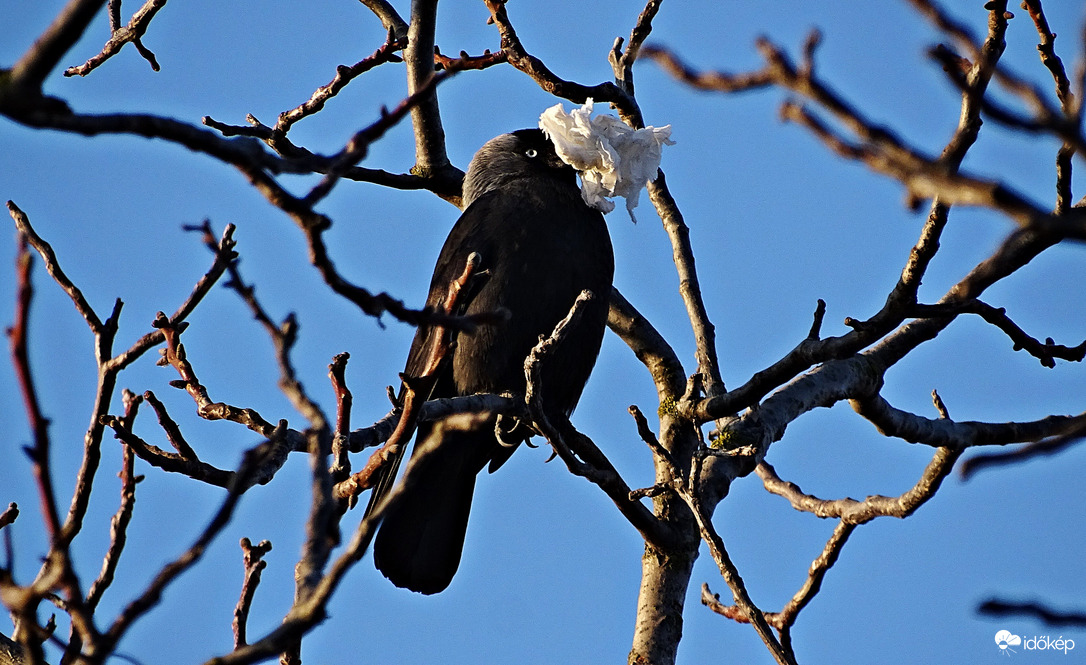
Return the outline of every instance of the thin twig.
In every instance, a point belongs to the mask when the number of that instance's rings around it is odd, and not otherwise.
[[[615,83],[624,93],[633,98],[635,93],[633,70],[633,65],[639,57],[641,48],[651,32],[652,26],[652,21],[658,12],[661,5],[661,0],[648,0],[638,17],[624,51],[622,37],[617,38],[608,57],[615,77]]]
[[[638,127],[642,126],[641,115],[634,99],[613,82],[605,82],[591,87],[560,78],[555,74],[538,58],[529,54],[521,42],[510,20],[506,10],[506,3],[502,0],[484,0],[490,12],[492,20],[499,32],[501,49],[506,55],[510,64],[530,77],[545,91],[552,95],[578,103],[583,103],[590,98],[598,102],[611,102],[630,126]]]
[[[398,38],[390,32],[386,42],[369,56],[351,66],[340,65],[333,80],[316,90],[307,101],[293,109],[280,113],[270,138],[269,145],[278,150],[275,145],[275,136],[285,136],[295,123],[322,110],[327,102],[349,84],[352,80],[382,64],[403,61],[397,54],[406,44],[406,36]]]
[[[264,540],[254,546],[249,538],[242,538],[240,543],[243,553],[244,573],[242,587],[239,599],[234,611],[233,625],[235,650],[247,644],[247,622],[257,586],[259,585],[261,574],[267,563],[262,557],[273,548],[270,541]]]
[[[311,427],[316,430],[323,430],[327,428],[327,420],[319,405],[308,396],[295,371],[290,355],[297,338],[298,325],[293,313],[289,314],[280,325],[274,322],[260,303],[255,294],[255,286],[245,283],[241,276],[238,263],[235,259],[227,264],[229,278],[223,285],[233,289],[242,299],[248,307],[254,318],[264,329],[272,341],[280,374],[278,385],[293,405],[309,422]],[[185,230],[200,232],[205,245],[216,255],[222,251],[220,244],[216,242],[208,220],[204,220],[201,225],[185,226]]]
[[[577,322],[587,303],[596,296],[590,291],[582,291],[575,300],[566,316],[558,322],[549,336],[539,340],[525,360],[526,393],[525,398],[533,428],[542,434],[571,472],[592,482],[604,491],[627,520],[651,543],[662,548],[674,545],[677,536],[646,507],[639,502],[628,485],[604,454],[590,438],[577,431],[567,419],[546,409],[545,387],[542,383],[542,368],[550,351]]]
[[[42,513],[49,536],[54,541],[60,536],[61,526],[50,470],[50,452],[49,421],[42,412],[30,365],[30,356],[28,347],[30,310],[34,292],[31,277],[33,258],[29,250],[29,237],[21,231],[19,238],[19,248],[16,260],[16,279],[17,285],[15,316],[14,324],[7,331],[11,356],[30,428],[33,434],[33,446],[24,449],[32,461],[38,488]],[[13,215],[22,213],[9,202]]]
[[[151,21],[157,12],[165,6],[166,0],[148,0],[133,16],[126,27],[113,26],[111,36],[100,52],[89,59],[82,65],[70,67],[64,71],[64,76],[85,76],[121,50],[124,44],[131,42],[140,54],[150,65],[153,71],[158,72],[160,68],[154,54],[142,43],[142,39]],[[111,13],[111,23],[118,19],[112,10]],[[112,2],[111,10],[115,8]]]
[[[345,371],[350,355],[344,352],[335,356],[329,367],[329,373],[336,401],[336,420],[332,443],[332,466],[330,471],[334,482],[340,482],[350,475],[351,468],[349,454],[350,425],[353,396],[346,384]]]
[[[247,452],[235,475],[235,481],[216,513],[192,545],[178,557],[164,566],[138,597],[125,607],[102,636],[101,654],[108,655],[136,621],[157,605],[163,593],[177,578],[200,560],[209,545],[221,532],[231,518],[252,470],[258,467],[265,448],[259,446]],[[272,437],[278,437],[285,428],[282,422]]]
[[[1086,355],[1086,340],[1074,347],[1055,344],[1051,338],[1047,338],[1044,343],[1024,332],[1007,314],[1005,308],[992,306],[977,299],[967,301],[937,305],[915,305],[911,308],[911,315],[919,317],[935,317],[969,313],[975,314],[1002,331],[1012,340],[1014,351],[1025,350],[1039,360],[1042,366],[1052,368],[1056,365],[1055,360],[1060,359],[1079,363]]]
[[[821,518],[839,518],[843,524],[859,525],[884,516],[904,518],[912,514],[934,496],[943,481],[951,472],[962,451],[939,447],[914,487],[896,497],[873,495],[860,502],[850,498],[826,500],[804,493],[796,484],[782,480],[771,465],[763,461],[756,470],[767,491],[787,499],[796,510],[811,513]]]
[[[112,584],[119,561],[127,540],[127,528],[131,520],[135,505],[136,497],[135,492],[136,484],[144,478],[134,474],[134,453],[131,447],[125,445],[122,450],[122,466],[119,476],[121,480],[121,499],[117,511],[111,520],[110,529],[110,545],[104,558],[99,576],[93,582],[87,594],[86,604],[93,613],[105,591]],[[126,390],[124,390],[125,415],[122,420],[128,428],[132,426],[141,398]]]

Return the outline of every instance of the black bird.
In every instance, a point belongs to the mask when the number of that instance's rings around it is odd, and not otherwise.
[[[506,321],[482,326],[471,333],[457,333],[449,358],[442,364],[430,398],[501,392],[525,393],[524,361],[541,335],[547,336],[570,309],[581,290],[590,289],[595,297],[588,302],[578,323],[544,361],[541,374],[546,411],[567,417],[574,409],[598,355],[605,328],[614,267],[613,251],[603,215],[583,202],[574,169],[561,161],[543,131],[527,128],[489,140],[473,157],[463,184],[463,211],[440,251],[426,303],[432,307],[443,307],[450,285],[463,274],[470,254],[477,253],[478,270],[455,300],[455,313],[467,315],[507,310]],[[414,452],[404,476],[410,475],[413,483],[385,513],[374,542],[375,566],[396,585],[429,595],[446,589],[459,566],[477,473],[488,464],[493,472],[527,436],[526,428],[518,427],[496,438],[494,416],[466,430],[442,427],[441,423],[420,423]],[[406,363],[405,376],[417,376],[423,371],[436,336],[424,326],[416,334]],[[399,459],[385,469],[370,499],[370,512],[390,489]],[[425,457],[417,454],[421,446],[430,451]]]

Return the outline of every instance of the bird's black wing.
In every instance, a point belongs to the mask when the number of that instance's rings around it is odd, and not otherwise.
[[[486,278],[485,274],[470,275],[455,296],[455,304],[450,310],[447,303],[452,285],[462,279],[475,246],[479,246],[479,228],[465,212],[450,233],[441,250],[431,281],[425,305],[427,309],[458,316],[463,316]],[[435,325],[423,324],[417,330],[408,354],[403,375],[409,379],[420,377],[426,370],[443,335],[449,335],[448,343],[455,343],[458,334]],[[402,444],[397,452],[381,471],[372,491],[365,513],[367,517],[390,492],[396,480],[407,446]],[[436,378],[428,394],[418,396],[424,401],[436,397],[447,397],[455,394],[450,364],[447,358],[442,361]],[[404,407],[404,387],[397,396],[398,408]],[[420,441],[429,431],[419,431]],[[420,424],[418,428],[428,430],[427,424]]]

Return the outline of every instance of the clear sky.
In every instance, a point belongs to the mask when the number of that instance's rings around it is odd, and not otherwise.
[[[662,167],[689,226],[727,385],[734,387],[781,357],[807,334],[817,299],[828,302],[824,334],[841,335],[845,316],[863,319],[876,312],[893,286],[925,217],[906,208],[902,186],[833,155],[801,128],[778,121],[779,91],[727,96],[689,91],[647,62],[636,69],[637,96],[648,124],[673,126]],[[236,224],[242,272],[275,318],[296,311],[302,332],[293,360],[309,393],[333,413],[326,368],[334,354],[349,350],[355,425],[368,424],[389,410],[383,387],[396,381],[414,330],[387,318],[383,327],[328,291],[307,261],[301,233],[232,169],[175,145],[133,137],[82,137],[28,129],[0,119],[0,198],[19,204],[103,319],[118,296],[125,301],[118,350],[145,333],[156,311],[176,309],[211,260],[185,223]],[[447,592],[428,598],[394,588],[365,560],[350,573],[330,607],[331,618],[304,642],[306,663],[624,663],[631,641],[643,543],[603,494],[538,449],[521,449],[496,475],[480,478],[461,569]],[[1028,619],[990,619],[975,612],[988,596],[1046,600],[1058,609],[1085,608],[1083,480],[1086,452],[1081,446],[1058,456],[983,472],[967,482],[951,476],[934,499],[905,521],[885,517],[858,529],[793,631],[798,660],[802,663],[1001,663],[995,632],[1072,637],[1081,645],[1069,654],[1017,652],[1017,662],[1072,662],[1086,654],[1086,630],[1050,628]],[[143,39],[163,67],[155,74],[130,46],[85,79],[52,76],[45,87],[81,112],[150,112],[198,125],[202,116],[241,125],[249,112],[267,124],[383,42],[381,25],[361,4],[343,1],[228,3],[197,0],[167,4]],[[957,124],[959,96],[924,51],[944,39],[902,2],[724,2],[665,2],[650,39],[705,67],[742,71],[761,66],[753,40],[765,34],[795,55],[812,26],[824,31],[817,72],[863,112],[930,154],[937,154]],[[240,537],[273,542],[249,629],[255,637],[277,626],[288,606],[308,505],[308,460],[297,455],[268,486],[252,489],[204,561],[167,591],[161,608],[138,624],[119,649],[143,663],[199,662],[230,649],[230,618],[241,582]],[[1086,368],[1062,362],[1049,371],[979,319],[964,318],[889,373],[883,395],[896,406],[934,418],[929,392],[937,388],[954,419],[1002,421],[1082,412]],[[328,236],[334,262],[355,283],[421,305],[438,249],[458,212],[435,196],[344,181],[320,207],[336,224]],[[902,493],[917,480],[932,450],[882,436],[844,404],[802,416],[767,456],[783,477],[824,498]],[[753,476],[737,481],[714,518],[756,604],[775,611],[797,590],[835,524],[795,511]],[[55,446],[54,477],[65,509],[90,412],[94,377],[91,335],[37,263],[32,358]],[[218,287],[192,318],[185,346],[212,398],[257,409],[266,418],[304,422],[277,391],[271,344],[232,292]],[[222,491],[139,464],[138,504],[121,570],[99,613],[109,618],[197,535],[221,501]],[[611,79],[607,55],[615,36],[628,37],[642,3],[520,2],[508,6],[524,45],[560,76],[590,85]],[[573,423],[597,442],[634,488],[652,484],[651,459],[625,409],[656,410],[655,391],[643,367],[619,339],[610,333]],[[694,352],[666,237],[645,196],[633,226],[620,207],[607,218],[616,248],[616,286],[666,335],[690,373]],[[480,144],[500,133],[532,125],[554,100],[512,67],[462,73],[438,91],[451,159],[463,169]],[[1086,336],[1085,247],[1052,249],[985,295],[1032,335],[1075,346]],[[17,580],[28,582],[44,549],[29,464],[20,449],[30,438],[10,365],[0,365],[0,506],[16,500],[23,512],[14,526]],[[386,65],[352,83],[320,115],[297,124],[290,137],[315,152],[330,153],[404,95],[402,65]],[[710,613],[698,600],[702,581],[727,598],[727,588],[704,550],[694,570],[678,662],[772,662],[753,630]],[[1007,183],[1045,207],[1054,202],[1054,141],[1008,134],[989,122],[964,168]],[[166,385],[175,375],[148,356],[121,376],[121,386],[163,398],[203,459],[226,468],[258,440],[241,427],[195,419],[191,399]],[[994,248],[1013,226],[997,213],[955,210],[920,297],[931,303]],[[107,437],[92,510],[74,548],[84,581],[96,575],[117,500],[120,446]],[[447,55],[499,47],[482,2],[444,2],[437,43]],[[1,1],[0,67],[10,66],[64,3]],[[1049,91],[1052,82],[1037,60],[1035,29],[1016,6],[1004,61]],[[1081,58],[1082,4],[1052,1],[1046,9],[1068,67]],[[414,162],[407,123],[374,147],[364,166],[405,173]],[[12,321],[14,244],[7,240],[0,272],[0,321]],[[106,42],[105,11],[61,66],[80,64]],[[979,35],[987,20],[979,2],[946,4]],[[137,432],[162,446],[165,440],[147,410]],[[285,181],[300,194],[316,181],[297,177]]]

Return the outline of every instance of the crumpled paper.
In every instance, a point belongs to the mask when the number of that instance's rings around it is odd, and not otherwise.
[[[638,205],[640,192],[648,182],[655,180],[661,159],[662,146],[675,144],[670,140],[671,126],[633,129],[614,116],[600,114],[592,118],[593,100],[588,98],[585,104],[567,114],[560,102],[540,115],[539,126],[554,144],[558,156],[581,173],[583,199],[588,205],[605,213],[611,212],[616,206],[610,198],[620,196],[626,198],[626,209],[636,224],[633,209]]]

